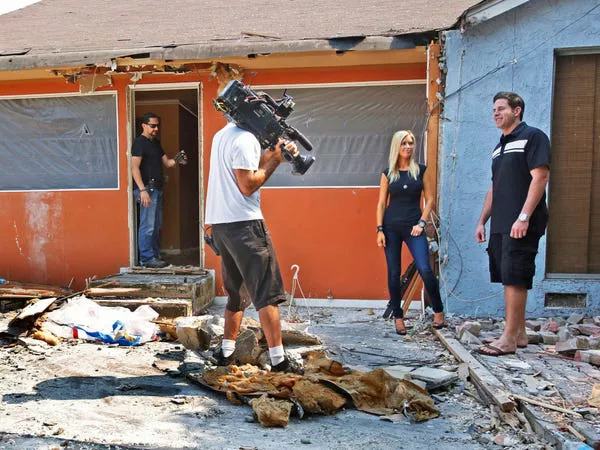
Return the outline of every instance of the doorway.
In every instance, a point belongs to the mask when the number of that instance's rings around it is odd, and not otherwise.
[[[201,267],[203,258],[200,242],[201,214],[201,186],[202,149],[200,137],[199,86],[174,89],[170,86],[135,86],[131,92],[131,129],[136,131],[131,134],[131,143],[141,132],[141,120],[145,113],[152,112],[159,117],[160,124],[158,137],[162,147],[169,158],[173,158],[180,149],[186,152],[188,163],[170,168],[163,167],[164,180],[163,197],[163,218],[160,233],[161,258],[170,264],[178,266],[194,266]],[[131,198],[132,224],[131,239],[132,243],[131,262],[132,266],[139,265],[138,240],[139,204]]]

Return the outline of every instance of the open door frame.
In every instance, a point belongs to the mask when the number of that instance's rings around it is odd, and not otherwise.
[[[199,202],[198,202],[200,226],[198,230],[199,236],[199,260],[200,267],[204,267],[205,263],[205,252],[203,236],[204,220],[204,180],[203,176],[204,170],[203,122],[203,91],[202,83],[198,82],[189,82],[185,83],[169,83],[153,84],[131,85],[127,87],[127,106],[128,110],[127,135],[127,160],[128,182],[127,186],[128,202],[128,219],[130,251],[130,268],[135,265],[137,250],[137,243],[136,239],[137,229],[137,224],[135,218],[135,204],[133,198],[133,184],[131,174],[131,148],[135,135],[135,93],[142,91],[178,90],[195,89],[197,94],[198,142],[198,188]]]

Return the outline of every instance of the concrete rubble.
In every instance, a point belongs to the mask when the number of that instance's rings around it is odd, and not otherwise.
[[[600,329],[600,317],[588,317],[581,313],[573,313],[567,317],[528,319],[525,323],[529,346],[517,349],[516,355],[493,357],[477,354],[477,342],[462,338],[472,326],[473,320],[469,318],[452,318],[455,325],[455,336],[470,354],[480,362],[505,386],[507,394],[517,402],[519,410],[526,416],[529,426],[556,448],[600,448]],[[488,325],[482,326],[479,338],[486,343],[500,336],[504,325],[502,320],[487,319]],[[500,446],[512,446],[513,442],[504,435],[497,435],[493,442]],[[483,319],[478,319],[483,325]]]
[[[11,313],[0,315],[0,356],[5,363],[0,368],[0,447],[10,441],[17,448],[39,445],[73,445],[78,441],[99,448],[112,445],[186,448],[202,444],[202,448],[277,448],[311,444],[319,448],[392,448],[405,441],[417,449],[429,444],[441,449],[488,448],[499,433],[518,440],[517,448],[543,449],[543,442],[523,428],[523,424],[510,425],[499,419],[499,413],[484,406],[464,370],[433,335],[430,315],[409,319],[409,335],[402,337],[395,334],[391,322],[382,320],[378,309],[318,309],[283,322],[286,351],[294,358],[304,360],[305,375],[284,374],[290,395],[282,398],[260,392],[255,395],[232,393],[232,389],[207,389],[192,378],[214,368],[211,359],[212,350],[222,334],[222,310],[215,308],[202,316],[156,320],[158,340],[133,348],[76,339],[61,339],[53,346],[29,334],[42,322],[43,314],[28,319],[29,329],[22,326],[17,334],[7,334],[7,325],[16,315]],[[236,352],[240,360],[252,361],[252,369],[240,362],[238,375],[268,374],[264,340],[254,310],[247,314]],[[285,434],[273,434],[279,429],[286,424]],[[135,410],[135,424],[132,428],[132,406]]]

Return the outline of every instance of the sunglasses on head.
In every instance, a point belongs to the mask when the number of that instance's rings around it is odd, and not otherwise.
[[[151,128],[154,129],[158,127],[159,125],[160,124],[151,123],[146,124]]]

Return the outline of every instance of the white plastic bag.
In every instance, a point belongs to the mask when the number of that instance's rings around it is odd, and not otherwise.
[[[101,306],[82,295],[68,300],[60,309],[48,313],[48,319],[45,323],[45,327],[59,337],[68,338],[77,338],[89,340],[99,340],[110,343],[117,343],[121,345],[135,345],[150,341],[155,338],[158,327],[150,321],[158,318],[158,313],[147,305],[140,306],[133,312],[123,307],[107,307]]]

